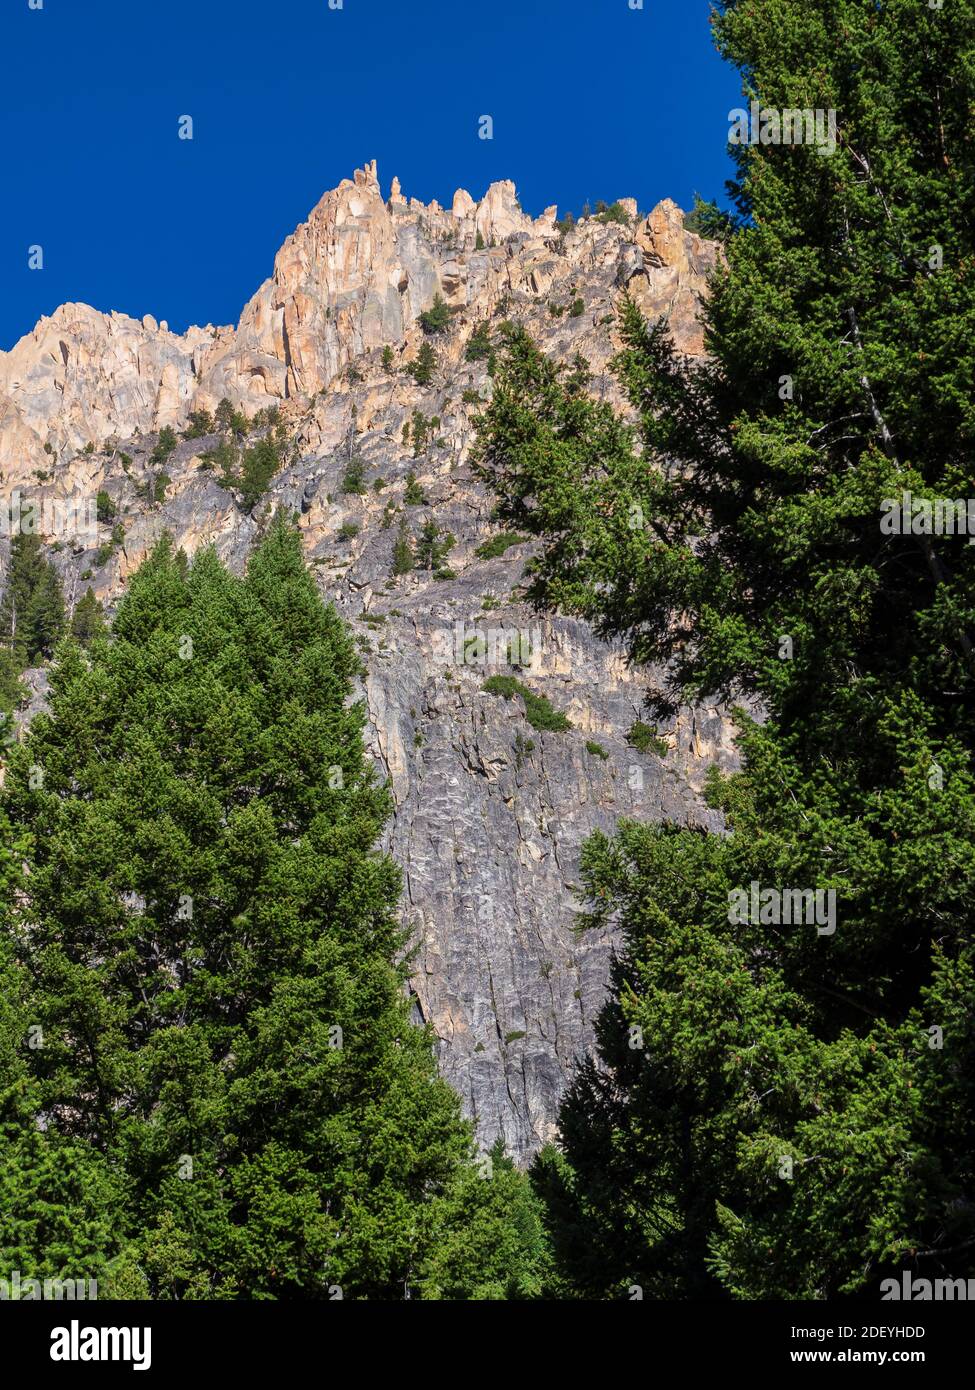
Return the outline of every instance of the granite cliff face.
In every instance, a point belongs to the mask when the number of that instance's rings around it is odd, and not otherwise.
[[[684,231],[680,209],[666,201],[645,218],[624,198],[624,222],[587,218],[568,231],[557,228],[555,207],[534,220],[520,210],[512,183],[494,183],[480,203],[458,190],[449,209],[405,199],[396,180],[384,201],[373,163],[326,195],[278,253],[271,276],[244,307],[239,326],[170,332],[166,324],[65,304],[0,358],[0,494],[64,502],[106,491],[118,512],[96,535],[47,535],[70,604],[91,585],[109,609],[163,529],[190,554],[210,543],[236,569],[279,506],[295,511],[322,592],[354,626],[366,661],[370,750],[391,786],[396,808],[386,839],[404,874],[402,909],[418,942],[412,985],[417,1012],[436,1032],[442,1071],[458,1090],[486,1145],[499,1134],[522,1160],[552,1134],[558,1101],[602,1002],[612,942],[573,934],[579,849],[588,834],[625,816],[714,825],[698,794],[707,766],[731,758],[729,727],[718,709],[685,710],[663,734],[668,754],[638,753],[625,738],[642,711],[643,681],[581,622],[532,614],[519,600],[519,580],[531,547],[516,543],[491,559],[474,553],[493,534],[492,501],[469,472],[472,419],[492,387],[484,359],[467,361],[464,349],[478,324],[523,322],[550,355],[589,358],[595,391],[615,399],[613,305],[625,285],[652,318],[666,312],[681,350],[703,351],[696,313],[717,248]],[[217,437],[183,439],[165,463],[165,498],[151,454],[161,427],[183,428],[191,411],[213,410],[224,396],[248,415],[276,405],[291,442],[286,462],[250,513],[203,457]],[[391,547],[403,516],[414,538],[428,518],[454,537],[447,578],[422,569],[394,577]],[[570,718],[571,729],[549,733],[530,727],[521,697],[506,700],[481,688],[491,674],[514,675]],[[439,362],[430,383],[420,386],[400,368],[415,359],[425,335],[418,318],[440,293],[453,312],[447,330],[433,338]],[[351,459],[364,465],[364,492],[342,491]],[[44,672],[36,672],[25,717],[43,701]]]

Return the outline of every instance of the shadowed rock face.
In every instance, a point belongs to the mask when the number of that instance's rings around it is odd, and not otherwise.
[[[710,762],[731,762],[730,730],[718,709],[684,710],[663,734],[668,755],[636,753],[625,736],[642,711],[643,681],[582,622],[533,614],[519,600],[519,581],[531,546],[516,543],[495,559],[478,558],[474,549],[496,532],[489,498],[467,466],[477,394],[491,390],[485,364],[463,358],[475,324],[510,318],[525,324],[549,354],[568,361],[579,351],[590,360],[595,392],[616,399],[607,364],[616,347],[610,314],[624,285],[652,318],[668,312],[676,341],[689,354],[704,347],[696,313],[717,248],[683,231],[681,211],[669,201],[625,226],[588,220],[560,236],[553,207],[534,221],[519,209],[512,184],[494,184],[479,204],[459,190],[449,210],[404,199],[397,182],[384,203],[373,164],[329,192],[278,253],[273,274],[244,309],[239,329],[192,328],[178,336],[162,325],[66,304],[0,358],[0,492],[66,499],[105,490],[115,502],[126,536],[106,559],[90,537],[48,538],[72,605],[90,584],[110,609],[163,529],[190,554],[209,543],[237,570],[278,506],[294,510],[322,592],[352,624],[364,649],[370,752],[390,782],[395,804],[386,844],[404,870],[402,909],[417,941],[412,987],[417,1012],[436,1032],[441,1071],[458,1090],[486,1145],[500,1134],[521,1160],[553,1134],[557,1104],[603,999],[612,940],[572,932],[580,846],[595,828],[611,830],[620,815],[718,827],[697,793]],[[224,395],[247,412],[277,403],[295,446],[252,515],[200,460],[215,439],[182,441],[164,467],[170,481],[161,505],[146,500],[146,485],[161,471],[148,461],[159,427],[183,425],[190,409],[213,409]],[[419,571],[394,579],[390,554],[401,515],[415,538],[429,517],[455,537],[448,579]],[[416,320],[439,292],[456,311],[446,332],[434,339],[440,363],[430,386],[420,387],[397,368],[415,356],[424,335]],[[514,675],[572,720],[568,731],[532,729],[521,697],[505,699],[481,689],[490,674]],[[439,421],[416,457],[402,430],[415,411]],[[345,494],[341,481],[353,454],[365,463],[365,493]],[[408,471],[415,471],[427,503],[405,504]],[[44,673],[31,673],[30,715],[44,699]],[[393,370],[381,364],[385,346],[393,350]]]

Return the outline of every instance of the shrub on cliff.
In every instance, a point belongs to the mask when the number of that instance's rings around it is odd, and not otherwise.
[[[419,316],[419,321],[425,333],[433,335],[442,333],[449,325],[451,318],[451,311],[439,291],[435,295],[432,307],[428,310],[421,312]]]

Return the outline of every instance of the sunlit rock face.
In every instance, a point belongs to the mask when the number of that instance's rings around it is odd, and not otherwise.
[[[521,1161],[553,1134],[559,1096],[588,1046],[606,985],[612,937],[574,934],[580,847],[593,829],[611,830],[620,816],[718,827],[698,795],[707,766],[733,760],[728,722],[717,709],[684,710],[662,733],[668,753],[637,753],[625,737],[643,711],[644,678],[579,621],[535,614],[519,601],[519,584],[531,546],[517,543],[493,559],[474,553],[496,531],[490,498],[469,471],[472,421],[491,385],[484,360],[466,361],[466,343],[480,322],[520,321],[555,359],[589,358],[594,392],[623,405],[607,363],[619,346],[612,313],[624,287],[652,319],[666,313],[681,351],[704,351],[697,313],[718,248],[684,231],[681,209],[666,201],[645,217],[625,198],[626,225],[589,218],[561,232],[552,206],[535,220],[520,209],[512,183],[495,183],[479,202],[458,189],[447,208],[407,198],[396,179],[386,200],[373,163],[329,192],[278,252],[271,275],[244,307],[239,326],[170,332],[164,323],[65,304],[0,357],[0,491],[65,500],[107,491],[119,515],[96,534],[46,537],[72,605],[90,584],[111,610],[133,571],[165,529],[190,554],[210,544],[237,570],[279,506],[295,513],[320,590],[352,624],[364,651],[369,753],[390,783],[395,807],[385,842],[403,869],[402,910],[417,943],[411,985],[416,1012],[435,1032],[440,1065],[488,1145],[500,1134]],[[165,499],[149,501],[160,468],[150,461],[159,428],[184,428],[191,410],[213,410],[224,396],[247,414],[278,404],[294,447],[261,503],[248,515],[201,457],[217,439],[182,440],[165,464]],[[392,576],[392,544],[402,515],[415,538],[429,517],[455,538],[444,580],[425,570]],[[520,697],[508,701],[481,688],[491,674],[514,675],[572,721],[562,733],[532,729]],[[453,312],[447,330],[434,339],[439,363],[429,386],[419,386],[400,369],[415,357],[425,336],[418,320],[440,293]],[[365,465],[365,492],[343,492],[343,477],[354,455]],[[19,722],[43,705],[46,685],[41,671],[30,675],[31,700]],[[433,422],[419,448],[403,432],[416,411]],[[404,497],[410,471],[427,500],[414,507]],[[109,543],[119,521],[125,540]]]

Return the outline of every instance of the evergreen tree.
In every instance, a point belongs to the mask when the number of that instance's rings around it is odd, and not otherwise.
[[[424,332],[428,334],[441,334],[450,324],[451,312],[442,295],[437,291],[431,309],[420,313],[419,320]]]
[[[0,746],[5,742],[10,730],[10,716],[22,697],[23,691],[19,679],[20,669],[9,649],[0,646]]]
[[[156,465],[165,463],[177,447],[178,439],[173,428],[167,425],[162,428],[159,433],[157,443],[150,456],[150,464]]]
[[[0,1167],[0,1266],[7,1281],[16,1270],[22,1280],[95,1280],[103,1297],[108,1292],[119,1242],[114,1229],[120,1210],[119,1193],[109,1166],[94,1148],[40,1127],[40,1091],[24,1058],[31,1055],[27,1048],[43,1048],[43,1032],[39,1032],[22,968],[14,961],[6,934],[0,937],[0,1141],[5,1159]]]
[[[726,241],[735,229],[735,220],[732,214],[722,209],[713,201],[704,200],[695,192],[692,210],[684,218],[684,229],[707,239]]]
[[[970,493],[975,361],[975,175],[969,118],[975,95],[975,8],[817,0],[802,6],[754,0],[724,6],[715,32],[763,109],[836,109],[837,150],[769,142],[737,148],[736,231],[705,308],[709,359],[689,364],[674,354],[665,323],[650,326],[626,303],[618,373],[639,424],[634,433],[608,407],[571,390],[523,334],[513,330],[485,425],[480,465],[498,487],[501,517],[546,542],[532,578],[534,601],[585,616],[661,673],[650,693],[660,713],[703,697],[750,701],[764,719],[738,711],[741,773],[711,780],[710,800],[727,815],[727,838],[635,826],[588,846],[584,867],[593,924],[618,918],[625,942],[597,1039],[604,1067],[585,1066],[562,1108],[562,1157],[548,1155],[539,1169],[567,1285],[579,1293],[619,1293],[632,1281],[674,1296],[721,1290],[740,1298],[876,1294],[883,1276],[970,1276],[975,1258],[971,903],[975,886],[975,557],[965,535],[890,525],[888,498],[954,499]],[[774,902],[743,919],[730,906],[753,883],[777,893],[835,893],[835,926],[776,921]]]
[[[227,398],[222,398],[215,412],[215,422],[221,431],[241,435],[246,434],[248,429],[248,421],[246,416],[235,408]]]
[[[486,358],[489,354],[492,346],[490,329],[487,322],[481,322],[476,326],[469,339],[465,352],[465,360],[472,361]]]
[[[404,368],[413,378],[418,385],[426,385],[431,382],[437,365],[437,356],[432,346],[429,342],[424,341],[421,345],[416,358]]]
[[[270,435],[258,440],[255,445],[244,450],[238,483],[241,493],[241,500],[244,510],[251,511],[266,492],[273,476],[281,466],[281,456],[276,442]]]
[[[348,495],[361,494],[366,491],[365,464],[361,456],[355,455],[350,460],[343,474],[341,485],[341,492]]]
[[[393,547],[393,576],[400,576],[409,572],[414,568],[415,560],[413,547],[405,518],[401,518]]]
[[[103,607],[89,584],[84,595],[75,608],[71,623],[71,634],[82,646],[87,647],[94,638],[104,634],[106,629]]]
[[[111,1229],[118,1210],[118,1195],[108,1167],[99,1154],[40,1125],[40,1091],[28,1060],[42,1050],[46,1041],[31,996],[28,976],[15,958],[11,937],[14,892],[23,879],[19,865],[27,844],[15,836],[5,816],[0,811],[0,1142],[4,1157],[0,1169],[0,1268],[6,1281],[16,1270],[22,1279],[101,1279],[103,1297],[114,1241]]]
[[[418,566],[433,573],[436,578],[453,578],[453,572],[446,568],[445,563],[447,556],[456,543],[456,539],[451,533],[443,531],[432,518],[425,522],[421,529],[416,549],[415,560]]]
[[[543,1297],[551,1286],[553,1272],[543,1221],[543,1209],[525,1174],[518,1170],[506,1153],[501,1139],[476,1164],[467,1168],[445,1204],[441,1236],[434,1245],[423,1275],[424,1297],[457,1300],[522,1300]]]
[[[25,1054],[34,1112],[46,1115],[45,1140],[92,1160],[64,1200],[110,1213],[114,1247],[103,1252],[124,1286],[158,1297],[327,1297],[335,1285],[348,1297],[439,1296],[430,1272],[462,1213],[473,1152],[456,1096],[436,1075],[429,1035],[409,1022],[403,931],[390,911],[399,894],[399,871],[375,846],[390,805],[362,757],[363,708],[349,701],[359,664],[345,626],[321,601],[302,561],[298,535],[278,520],[238,581],[206,550],[189,566],[165,539],[132,580],[108,642],[66,647],[52,671],[50,712],[35,717],[27,743],[12,754],[4,796],[15,834],[30,843],[23,893],[3,946],[31,988],[30,1016],[43,1029],[44,1047]],[[43,1241],[18,1228],[20,1267],[41,1259]],[[451,1266],[450,1290],[471,1288],[482,1276]],[[114,1173],[122,1199],[91,1193]],[[21,1142],[38,1143],[32,1118],[24,1117]],[[485,1222],[500,1219],[485,1196]],[[97,1222],[89,1241],[105,1245]]]
[[[440,424],[439,417],[427,417],[419,409],[414,409],[410,420],[404,426],[403,443],[412,442],[413,457],[417,458],[424,454],[436,441],[435,430]],[[409,505],[420,504],[426,499],[410,503],[409,491],[416,481],[412,472],[407,476],[407,501]]]
[[[184,432],[184,439],[191,440],[200,438],[215,432],[216,424],[210,412],[204,409],[189,412],[187,428]]]
[[[65,627],[65,615],[62,588],[57,572],[44,556],[39,535],[29,532],[19,532],[10,541],[10,560],[3,597],[0,603],[0,641],[11,655],[18,670],[49,658]]]
[[[596,220],[604,224],[614,224],[628,226],[632,219],[624,206],[618,202],[608,205],[601,199],[596,206]]]

